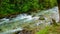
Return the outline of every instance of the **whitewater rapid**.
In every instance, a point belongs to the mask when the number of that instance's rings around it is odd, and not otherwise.
[[[0,30],[2,27],[3,31],[5,26],[6,27],[8,28],[5,28],[5,31],[1,32],[1,34],[11,34],[13,32],[21,30],[23,30],[23,27],[21,27],[21,24],[28,23],[32,23],[37,20],[38,20],[40,21],[34,24],[36,25],[40,25],[39,24],[44,23],[46,25],[47,24],[50,24],[50,22],[46,23],[46,24],[44,22],[46,21],[42,21],[38,19],[41,17],[38,15],[44,15],[45,14],[50,16],[48,17],[55,19],[57,23],[59,19],[58,8],[59,7],[55,7],[47,10],[45,10],[41,11],[37,13],[36,13],[34,17],[31,16],[33,15],[24,14],[20,14],[15,17],[16,18],[11,18],[11,20],[6,18],[0,19],[0,28],[1,26]],[[44,17],[47,22],[48,18],[46,17]],[[16,27],[15,28],[15,29],[12,28]],[[10,32],[10,33],[9,33],[9,32]]]

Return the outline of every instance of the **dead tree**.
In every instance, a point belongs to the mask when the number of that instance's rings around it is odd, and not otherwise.
[[[60,0],[57,0],[59,12],[59,24],[60,22]]]
[[[52,24],[57,26],[58,25],[56,21],[53,19],[52,20]]]

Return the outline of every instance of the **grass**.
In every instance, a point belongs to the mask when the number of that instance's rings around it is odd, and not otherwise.
[[[59,26],[53,26],[55,25],[49,26],[48,26],[45,28],[36,33],[37,34],[60,34],[60,23]]]
[[[47,27],[43,29],[36,33],[37,34],[48,34],[48,31],[49,27]]]

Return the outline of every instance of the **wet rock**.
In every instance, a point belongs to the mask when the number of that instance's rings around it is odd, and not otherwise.
[[[34,17],[35,17],[35,15],[31,16]]]
[[[38,19],[40,20],[44,20],[46,19],[42,17],[40,18]]]
[[[45,20],[45,19],[43,15],[38,15],[40,16],[39,20]]]
[[[13,34],[20,34],[21,32],[22,31],[18,31]]]
[[[28,15],[31,15],[31,13],[28,13]]]
[[[0,32],[2,32],[2,29],[0,29]]]

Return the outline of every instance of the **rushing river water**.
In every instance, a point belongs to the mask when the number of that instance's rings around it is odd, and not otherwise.
[[[47,10],[40,11],[34,14],[36,16],[32,17],[32,15],[27,15],[27,14],[20,14],[20,15],[17,15],[17,17],[14,18],[11,18],[11,19],[6,19],[6,18],[0,19],[0,28],[2,31],[0,32],[0,34],[11,34],[16,31],[23,30],[23,25],[25,25],[25,24],[34,23],[32,26],[34,27],[34,26],[39,25],[43,23],[44,25],[46,25],[51,23],[51,18],[55,19],[57,23],[59,19],[59,16],[58,16],[58,7],[55,7]],[[43,17],[45,18],[45,20],[39,20],[40,17],[39,15],[44,15]],[[35,23],[36,21],[37,23]],[[44,23],[47,22],[47,23]],[[47,15],[45,16],[45,15]],[[47,16],[47,17],[46,16]]]

